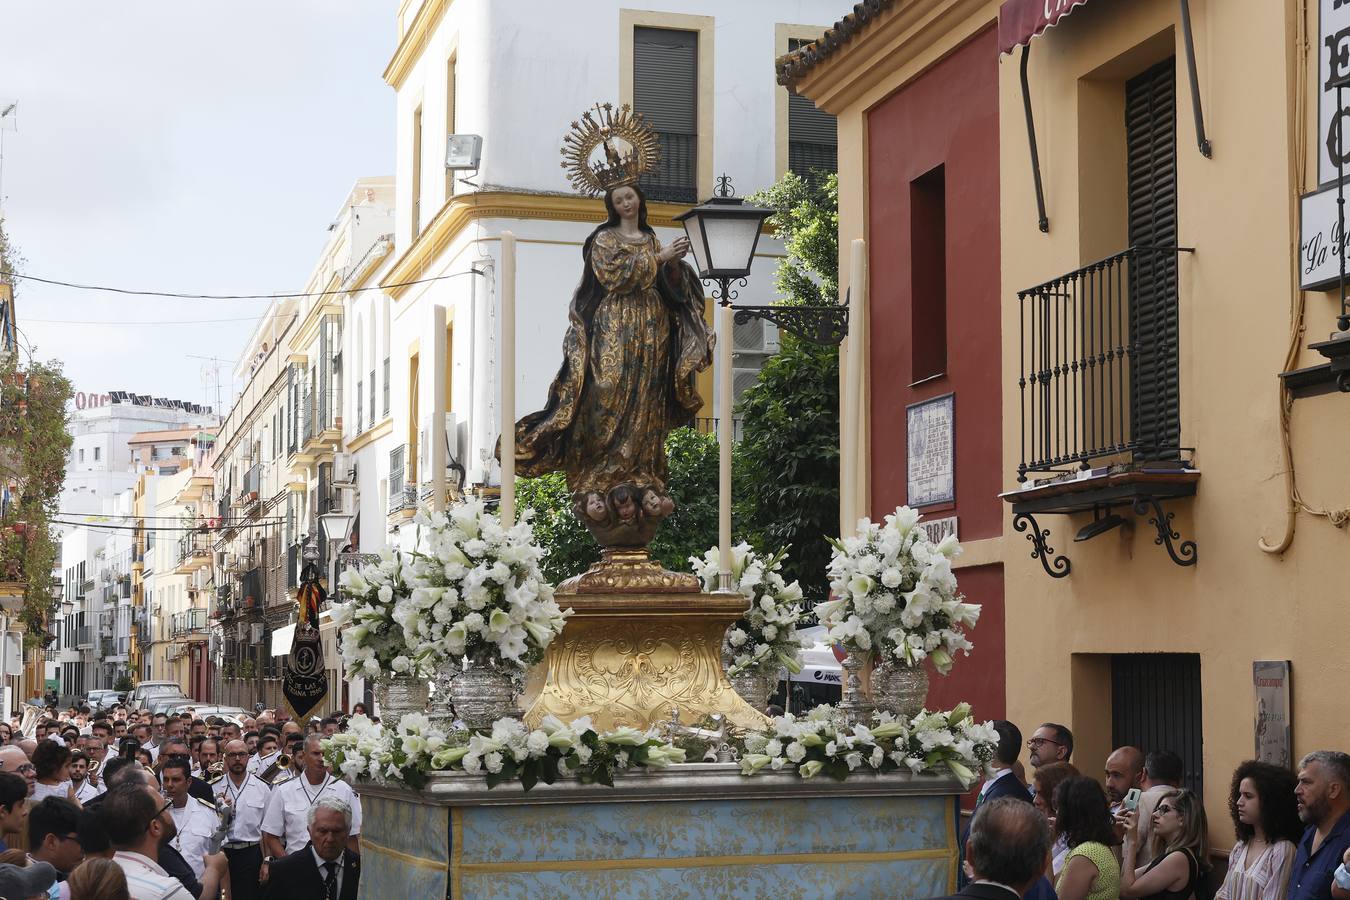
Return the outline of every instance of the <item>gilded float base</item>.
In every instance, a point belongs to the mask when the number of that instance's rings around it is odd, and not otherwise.
[[[606,549],[602,551],[602,559],[585,572],[563,582],[556,591],[564,595],[599,593],[628,594],[659,592],[684,593],[697,593],[701,586],[698,578],[690,573],[679,573],[665,570],[658,561],[652,560],[645,548],[628,549]]]
[[[549,713],[565,722],[587,715],[600,732],[624,725],[643,729],[670,722],[672,707],[678,708],[681,721],[691,725],[713,714],[722,714],[733,729],[763,728],[770,720],[750,706],[730,687],[720,662],[720,652],[726,629],[746,612],[748,601],[739,594],[688,593],[575,594],[560,602],[574,609],[562,632],[546,649],[544,686],[525,712],[525,722],[534,727]]]

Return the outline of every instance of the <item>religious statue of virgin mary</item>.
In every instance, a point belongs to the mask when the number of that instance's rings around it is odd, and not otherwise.
[[[647,221],[647,205],[637,179],[657,161],[658,149],[653,129],[625,105],[616,110],[606,102],[585,113],[565,140],[563,166],[582,192],[603,196],[607,218],[583,242],[581,280],[571,299],[561,367],[551,385],[545,409],[525,416],[516,425],[517,473],[528,478],[560,470],[566,475],[576,514],[605,548],[642,548],[650,542],[660,522],[675,509],[667,488],[666,437],[673,429],[691,424],[703,401],[695,389],[695,374],[711,365],[714,339],[703,318],[704,292],[694,268],[682,261],[689,249],[685,236],[663,246]]]

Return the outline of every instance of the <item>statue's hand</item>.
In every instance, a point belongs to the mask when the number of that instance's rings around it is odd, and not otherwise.
[[[687,237],[680,237],[661,250],[658,257],[662,263],[670,262],[684,257],[689,251],[690,245]]]

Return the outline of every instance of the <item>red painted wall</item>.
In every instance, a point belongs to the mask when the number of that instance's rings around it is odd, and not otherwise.
[[[1001,465],[998,54],[994,27],[980,33],[868,112],[868,185],[870,341],[871,514],[878,518],[907,501],[906,405],[954,392],[956,502],[921,509],[926,518],[957,516],[963,542],[1002,534]],[[932,234],[911,235],[911,183],[942,165],[945,187],[946,372],[912,387],[916,341],[912,332],[916,279],[923,281],[924,258],[916,270],[911,255],[931,240]],[[970,700],[981,719],[1004,716],[1004,623],[1002,566],[993,565],[958,570],[959,585],[970,601],[983,604],[982,620],[970,636],[976,647],[972,657],[959,659],[949,678],[934,677],[929,706]]]

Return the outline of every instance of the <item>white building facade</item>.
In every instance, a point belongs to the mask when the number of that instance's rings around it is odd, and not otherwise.
[[[582,274],[582,243],[604,217],[602,201],[574,194],[558,153],[572,122],[598,102],[631,103],[657,128],[665,163],[644,180],[650,222],[663,244],[682,234],[672,217],[713,194],[716,175],[728,174],[740,196],[771,186],[794,163],[833,168],[833,128],[775,83],[773,62],[798,40],[818,38],[839,11],[834,0],[749,0],[732,4],[702,0],[626,3],[598,0],[561,5],[540,0],[494,3],[485,0],[406,0],[398,13],[400,43],[383,76],[397,92],[396,212],[392,253],[380,278],[386,297],[351,300],[351,313],[381,372],[378,416],[346,439],[359,455],[359,547],[366,552],[381,547],[429,493],[433,442],[443,444],[448,471],[470,488],[499,485],[499,470],[490,455],[502,428],[499,355],[502,231],[517,237],[516,417],[541,407],[559,365],[570,297]],[[756,320],[733,334],[741,390],[777,346],[774,328]],[[737,302],[755,306],[774,302],[773,274],[782,246],[766,236]],[[483,151],[477,172],[446,170],[446,146],[450,134],[480,135]],[[721,412],[713,406],[713,372],[700,381],[705,430]]]

